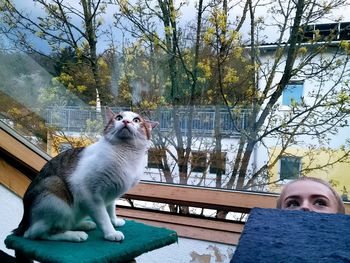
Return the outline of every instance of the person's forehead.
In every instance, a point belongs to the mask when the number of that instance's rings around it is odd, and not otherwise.
[[[324,195],[330,198],[335,198],[331,190],[327,186],[323,184],[318,182],[305,180],[306,181],[298,181],[294,182],[287,186],[287,188],[285,192],[285,197],[292,195]]]

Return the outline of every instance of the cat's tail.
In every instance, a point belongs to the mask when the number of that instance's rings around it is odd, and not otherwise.
[[[22,219],[17,228],[12,231],[13,234],[17,236],[23,236],[25,232],[29,227],[30,223],[29,215],[29,211],[28,207],[24,206],[24,211]]]
[[[18,227],[12,231],[13,234],[17,236],[23,236],[26,230],[28,229],[29,225],[29,216],[28,218],[27,213],[24,213],[23,217]]]

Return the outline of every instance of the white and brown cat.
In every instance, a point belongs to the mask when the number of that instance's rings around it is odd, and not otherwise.
[[[18,228],[14,230],[14,234],[25,238],[79,242],[86,240],[88,236],[86,232],[97,227],[102,231],[105,239],[112,241],[120,241],[124,239],[123,233],[114,229],[125,224],[123,219],[117,218],[115,208],[115,200],[137,184],[144,171],[146,152],[150,143],[151,131],[158,123],[143,119],[140,115],[133,112],[127,111],[115,114],[108,108],[106,113],[107,123],[103,135],[99,141],[85,148],[77,148],[65,151],[52,159],[45,165],[30,185],[23,198],[24,214]],[[89,216],[92,220],[85,220]]]

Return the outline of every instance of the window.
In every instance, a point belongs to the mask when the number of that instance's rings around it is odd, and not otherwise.
[[[210,154],[210,158],[211,162],[210,164],[210,168],[209,172],[213,174],[215,174],[219,172],[222,174],[225,174],[226,161],[226,157],[227,153],[226,152],[216,153],[214,152]]]
[[[283,92],[282,97],[282,104],[286,106],[290,106],[294,103],[292,102],[299,104],[302,102],[303,95],[304,83],[300,81],[295,81],[297,82],[291,82],[288,84]]]
[[[203,173],[207,168],[207,154],[206,152],[196,151],[192,151],[191,166],[192,168],[190,169],[194,172],[198,172]]]
[[[280,158],[280,179],[282,180],[286,180],[295,179],[299,177],[300,177],[301,163],[301,159],[300,157],[296,157],[286,156]]]
[[[342,22],[340,23],[315,24],[303,26],[304,33],[303,38],[303,42],[318,41],[330,41],[334,40],[336,41],[345,40],[349,40],[350,38],[350,23],[348,22]]]
[[[338,30],[339,24],[337,23],[332,23],[330,24],[319,24],[315,25],[315,29],[319,36],[321,41],[322,40],[325,41],[333,39],[337,39],[338,34]]]
[[[162,151],[165,151],[161,149],[151,148],[148,150],[148,168],[153,168],[160,169],[163,167],[162,160],[162,155],[163,155]]]
[[[350,23],[348,22],[346,23],[340,23],[340,29],[339,40],[350,40]]]

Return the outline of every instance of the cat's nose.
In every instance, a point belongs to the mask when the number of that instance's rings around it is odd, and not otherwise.
[[[123,123],[126,125],[131,122],[128,120],[123,120]]]

